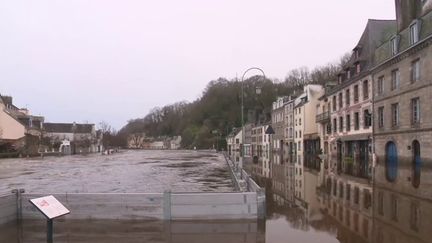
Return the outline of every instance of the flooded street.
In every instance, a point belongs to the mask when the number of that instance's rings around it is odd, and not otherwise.
[[[130,193],[141,192],[161,192],[168,190],[179,192],[195,192],[200,191],[211,192],[232,191],[231,181],[223,155],[207,152],[181,151],[164,151],[142,150],[138,151],[130,150],[107,156],[98,154],[57,157],[33,158],[27,159],[8,159],[0,160],[0,194],[7,193],[16,188],[23,188],[30,193],[107,193],[126,192]]]
[[[402,193],[392,190],[392,195],[400,200],[395,212],[391,212],[389,207],[385,208],[384,215],[379,212],[379,204],[375,198],[370,207],[365,208],[365,197],[358,198],[362,205],[352,205],[342,200],[339,193],[333,194],[316,185],[309,186],[304,189],[305,198],[301,201],[290,193],[289,173],[277,174],[290,164],[274,165],[272,174],[260,173],[261,161],[257,164],[245,160],[245,164],[260,185],[266,188],[266,219],[261,221],[180,221],[166,222],[154,220],[149,221],[131,220],[67,220],[59,219],[55,224],[55,242],[76,242],[80,243],[101,242],[145,242],[152,243],[193,242],[236,243],[240,242],[255,243],[303,242],[336,243],[431,243],[428,231],[432,214],[432,203],[426,200],[413,199],[417,204],[421,213],[417,220],[410,215],[413,209]],[[3,192],[18,186],[33,192],[51,191],[134,192],[162,191],[169,188],[179,191],[232,191],[231,182],[222,156],[213,153],[180,151],[128,151],[110,156],[101,156],[97,155],[23,160],[1,160],[0,164],[3,172],[2,187]],[[0,226],[0,242],[45,242],[45,221],[28,219],[18,228],[14,222]],[[311,171],[305,171],[303,176],[312,176]],[[391,213],[397,213],[397,220],[393,219]],[[418,224],[418,228],[413,227],[414,222]],[[18,161],[18,166],[11,166]],[[351,197],[356,198],[354,191]]]

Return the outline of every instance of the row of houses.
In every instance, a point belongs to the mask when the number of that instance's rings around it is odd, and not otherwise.
[[[19,108],[14,105],[12,96],[8,96],[0,95],[0,152],[8,156],[19,155],[37,155],[43,153],[50,153],[52,152],[66,154],[86,153],[95,152],[102,152],[103,148],[102,141],[102,135],[101,131],[97,131],[94,124],[60,123],[53,123],[45,122],[44,117],[31,115],[29,110],[25,108]]]
[[[146,134],[142,132],[139,133],[133,133],[128,136],[127,141],[127,147],[130,149],[143,149],[164,150],[164,149],[175,150],[180,149],[181,146],[182,136],[164,137],[155,138],[146,136]]]
[[[412,1],[396,0],[396,20],[369,20],[363,33],[357,44],[353,46],[351,57],[338,76],[337,80],[329,80],[326,86],[314,85],[305,86],[302,94],[280,97],[273,103],[271,121],[264,123],[253,123],[251,136],[246,131],[246,127],[234,130],[227,138],[228,152],[238,163],[245,163],[250,158],[253,173],[272,179],[273,191],[278,192],[287,202],[302,207],[310,218],[318,217],[323,208],[342,223],[355,230],[363,237],[371,237],[373,220],[375,226],[391,225],[395,232],[404,232],[404,237],[415,234],[421,242],[429,242],[428,231],[432,226],[428,218],[432,212],[432,192],[430,188],[432,184],[432,107],[429,103],[432,99],[432,1]],[[392,242],[391,232],[384,233],[376,230],[378,242]]]

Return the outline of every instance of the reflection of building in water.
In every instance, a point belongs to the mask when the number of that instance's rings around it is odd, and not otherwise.
[[[294,182],[295,188],[295,198],[296,204],[306,208],[310,188],[315,188],[317,180],[320,162],[318,157],[319,149],[319,141],[315,119],[316,107],[318,103],[318,98],[322,96],[324,91],[322,86],[318,85],[308,85],[304,87],[304,93],[299,96],[295,101],[294,106],[294,144],[296,159],[294,168],[295,174],[295,178]],[[311,176],[307,178],[305,178],[304,172],[306,169],[310,172]],[[309,180],[306,185],[305,179]]]
[[[257,125],[251,128],[251,144],[253,161],[252,166],[252,170],[253,174],[259,175],[268,178],[270,177],[270,135],[264,133],[268,127],[268,123],[264,125]]]
[[[287,145],[284,141],[285,135],[285,108],[289,103],[293,103],[292,97],[280,97],[272,104],[272,126],[274,130],[274,134],[270,136],[272,137],[271,144],[272,148],[271,165],[271,171],[273,195],[276,203],[277,202],[281,204],[285,204],[287,198],[287,182],[289,181],[286,180],[289,168],[286,160],[289,158],[285,156],[285,150],[287,150]]]
[[[295,183],[295,179],[294,177],[295,173],[296,151],[294,147],[295,143],[294,142],[294,106],[295,98],[290,97],[284,106],[284,146],[283,153],[284,161],[286,168],[284,181],[285,183],[285,199],[291,203],[294,203],[294,197],[295,189],[294,187]]]
[[[432,171],[430,163],[432,162],[432,113],[430,104],[432,91],[431,81],[432,77],[431,61],[432,23],[431,1],[396,1],[397,30],[392,32],[392,38],[378,48],[375,53],[377,64],[376,71],[374,75],[375,89],[374,121],[375,131],[374,137],[377,160],[375,179],[376,186],[374,192],[375,204],[374,211],[377,242],[431,242],[432,216]]]

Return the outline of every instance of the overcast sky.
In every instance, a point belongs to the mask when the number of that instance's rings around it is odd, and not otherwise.
[[[98,123],[103,120],[119,129],[131,118],[143,117],[152,107],[161,106],[183,100],[192,101],[199,97],[208,82],[219,77],[233,78],[253,66],[261,67],[268,77],[283,79],[289,70],[301,66],[312,67],[334,61],[355,46],[366,25],[367,19],[395,19],[394,0],[298,0],[174,0],[170,1],[120,0],[83,0],[33,1],[11,0],[0,2],[0,94],[13,95],[16,106],[29,108],[34,115],[43,115],[49,122],[83,122]]]

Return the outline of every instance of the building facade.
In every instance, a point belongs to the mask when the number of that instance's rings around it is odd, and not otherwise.
[[[394,239],[398,239],[402,242],[411,235],[416,235],[419,242],[430,242],[430,230],[432,226],[429,219],[432,211],[431,205],[432,195],[432,180],[430,164],[432,160],[432,108],[429,102],[432,100],[432,22],[431,1],[396,1],[397,28],[391,37],[374,51],[377,64],[374,71],[374,135],[376,160],[374,195],[376,199],[376,204],[374,210],[376,217],[377,237],[384,242],[390,242]]]

